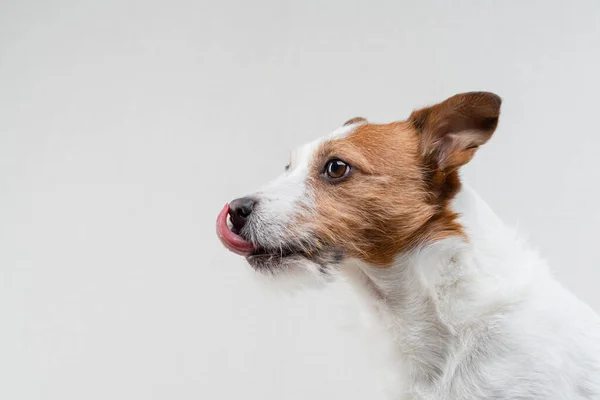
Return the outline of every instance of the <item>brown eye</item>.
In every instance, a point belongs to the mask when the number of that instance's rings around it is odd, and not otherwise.
[[[337,180],[342,178],[346,176],[350,171],[350,166],[344,162],[338,159],[328,161],[325,170],[327,177],[333,180]]]

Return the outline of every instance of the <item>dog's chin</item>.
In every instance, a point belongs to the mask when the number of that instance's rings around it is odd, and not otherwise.
[[[296,293],[308,290],[321,289],[334,281],[338,273],[338,266],[342,257],[333,252],[322,252],[309,255],[302,252],[293,252],[285,254],[277,254],[259,253],[246,256],[248,263],[259,273],[255,275],[259,284],[263,285],[266,292],[273,291],[279,294],[292,295]]]
[[[262,252],[259,251],[248,256],[246,258],[248,262],[255,270],[268,274],[273,274],[280,273],[290,268],[301,265],[304,263],[309,263],[310,261],[307,257],[300,253],[296,253],[282,254]]]
[[[308,272],[323,276],[328,276],[333,273],[336,265],[340,263],[343,258],[341,252],[329,249],[325,249],[318,251],[312,251],[309,253],[303,250],[275,250],[271,251],[261,248],[246,257],[247,262],[256,270],[267,275],[291,274],[295,275],[304,272]]]

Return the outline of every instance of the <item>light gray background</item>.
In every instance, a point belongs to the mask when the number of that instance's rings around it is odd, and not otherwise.
[[[518,225],[550,262],[562,282],[600,311],[599,181],[600,3],[593,1],[563,2],[550,1],[390,2],[260,1],[247,2],[80,0],[49,1],[5,0],[0,3],[0,399],[32,399],[383,399],[386,375],[385,346],[359,320],[353,298],[340,286],[324,291],[310,291],[291,296],[274,293],[238,258],[220,247],[213,230],[216,215],[225,202],[256,188],[282,171],[291,148],[330,131],[357,114],[382,122],[405,118],[413,108],[468,90],[491,90],[504,97],[503,114],[497,134],[464,173],[470,182],[507,222]]]

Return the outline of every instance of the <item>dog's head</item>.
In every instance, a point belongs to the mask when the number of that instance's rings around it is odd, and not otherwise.
[[[256,270],[275,272],[297,265],[311,265],[322,271],[349,258],[359,259],[368,264],[384,267],[391,265],[396,256],[416,245],[463,233],[448,203],[460,188],[457,169],[473,157],[478,147],[489,140],[497,126],[501,101],[494,93],[472,92],[456,95],[436,105],[414,111],[407,120],[388,124],[373,124],[362,118],[354,118],[327,137],[306,145],[294,152],[284,174],[261,190],[244,198],[237,199],[226,205],[217,220],[217,233],[227,248],[245,257]]]

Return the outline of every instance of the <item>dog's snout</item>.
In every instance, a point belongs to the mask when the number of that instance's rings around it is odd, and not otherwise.
[[[256,204],[256,200],[252,198],[248,197],[236,199],[229,204],[229,213],[232,225],[234,231],[239,233],[246,223],[248,218],[252,212]]]

